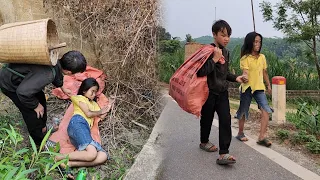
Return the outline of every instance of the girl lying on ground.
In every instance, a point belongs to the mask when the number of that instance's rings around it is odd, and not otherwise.
[[[97,91],[99,90],[99,86],[97,82],[94,78],[86,78],[82,83],[78,91],[78,95],[70,96],[74,107],[74,113],[69,123],[67,130],[68,135],[72,144],[76,147],[77,151],[55,157],[57,161],[61,160],[69,156],[68,164],[63,164],[59,166],[64,169],[67,167],[87,167],[100,165],[105,163],[108,159],[108,153],[103,149],[101,145],[92,138],[90,130],[93,124],[94,118],[97,117],[104,118],[111,108],[112,104],[110,102],[108,106],[101,109],[95,100]],[[67,173],[69,179],[74,179],[71,173]]]

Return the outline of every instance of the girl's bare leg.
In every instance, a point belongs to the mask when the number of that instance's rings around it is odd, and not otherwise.
[[[63,159],[67,157],[69,154],[69,161],[83,161],[90,162],[95,160],[98,154],[98,153],[96,149],[93,145],[88,145],[86,149],[82,151],[76,151],[66,154],[65,154],[61,156],[56,156],[56,160],[58,161]]]
[[[86,161],[69,161],[68,163],[69,167],[88,167],[95,166],[103,164],[107,161],[107,154],[104,152],[100,151],[97,153],[97,157],[94,160],[90,162]]]

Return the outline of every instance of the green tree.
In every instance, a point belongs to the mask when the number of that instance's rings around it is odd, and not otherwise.
[[[171,34],[169,32],[168,33],[164,27],[159,26],[155,29],[157,29],[157,37],[158,41],[166,40],[170,40],[171,38]]]
[[[180,47],[181,49],[180,42],[179,40],[178,40],[162,40],[161,42],[160,40],[159,47],[160,53],[175,53]]]
[[[193,42],[194,41],[191,35],[190,34],[186,34],[186,42]]]
[[[275,29],[280,30],[285,34],[290,42],[297,42],[302,41],[309,47],[312,52],[313,59],[316,69],[318,73],[319,83],[320,88],[320,66],[318,57],[317,52],[317,44],[320,37],[320,25],[318,19],[319,14],[320,16],[320,0],[282,0],[282,1],[273,6],[270,2],[265,2],[260,3],[260,8],[262,9],[263,15],[265,21],[271,21]]]

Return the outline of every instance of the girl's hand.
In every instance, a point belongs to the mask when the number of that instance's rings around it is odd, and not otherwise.
[[[246,75],[242,75],[242,81],[245,83],[249,82],[248,81],[248,76]]]
[[[111,108],[111,105],[109,105],[105,107],[100,110],[101,114],[102,115],[103,115],[109,112]]]
[[[100,110],[102,114],[102,115],[99,117],[104,118],[107,112],[108,113],[110,111],[115,102],[115,99],[110,99],[109,104],[105,107]],[[104,116],[104,117],[100,117],[102,116]]]
[[[267,88],[267,92],[270,96],[272,94],[272,90],[270,85],[268,85]]]
[[[236,79],[237,82],[241,83],[245,82],[243,80],[243,74],[242,76],[238,76]]]

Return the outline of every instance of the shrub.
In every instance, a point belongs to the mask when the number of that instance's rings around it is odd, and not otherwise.
[[[280,140],[283,141],[289,138],[290,132],[287,130],[285,130],[281,129],[276,132],[277,138],[278,136]]]

